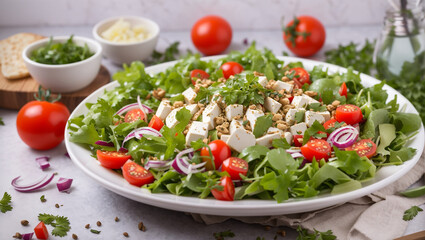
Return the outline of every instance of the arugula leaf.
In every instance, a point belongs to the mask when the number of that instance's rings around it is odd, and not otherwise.
[[[254,136],[257,138],[263,136],[272,125],[273,123],[272,118],[272,114],[269,114],[265,115],[258,117],[255,125],[253,131]]]
[[[289,198],[288,188],[290,183],[290,177],[286,174],[282,174],[278,175],[277,176],[275,172],[271,172],[267,174],[260,180],[260,184],[265,190],[269,190],[274,192],[276,194],[272,197],[279,203]]]
[[[265,157],[270,150],[270,149],[264,146],[260,145],[255,145],[244,149],[239,155],[238,157],[243,159],[247,161],[248,163],[254,160],[261,159]]]
[[[51,233],[55,236],[59,236],[61,237],[66,236],[68,231],[71,229],[70,224],[70,223],[67,217],[60,216],[56,216],[49,214],[39,214],[38,216],[38,220],[44,222],[45,224],[53,226],[54,228]]]
[[[392,114],[393,118],[394,124],[396,126],[397,130],[402,132],[404,133],[408,133],[416,131],[421,127],[421,123],[422,123],[420,118],[417,114],[411,113],[406,113],[396,112]]]
[[[389,155],[390,153],[389,151],[384,148],[388,147],[391,143],[396,137],[396,130],[394,125],[392,124],[379,124],[378,126],[380,137],[380,142],[377,148],[376,152],[379,154],[385,155]]]
[[[300,225],[297,229],[297,231],[299,235],[297,238],[297,240],[332,240],[336,239],[336,236],[334,236],[332,230],[329,230],[325,232],[321,232],[315,229],[313,233],[309,233],[308,230],[300,228],[302,227]]]
[[[272,142],[272,146],[275,148],[279,148],[288,149],[292,147],[287,141],[285,138],[281,138],[277,139],[273,139]]]
[[[403,215],[403,220],[405,221],[409,221],[413,220],[414,216],[415,218],[419,212],[423,211],[423,209],[417,206],[412,206],[412,207],[406,210]]]
[[[8,211],[10,211],[14,208],[10,205],[12,199],[10,193],[9,195],[6,191],[0,201],[0,210],[3,214],[4,213]]]
[[[267,160],[274,169],[280,171],[281,173],[285,173],[289,171],[294,170],[298,167],[295,161],[290,154],[285,151],[284,149],[280,148],[276,149],[273,149],[268,152],[266,156]]]
[[[342,151],[335,148],[335,155],[337,158],[336,160],[328,163],[328,165],[331,165],[341,170],[345,173],[349,175],[354,179],[361,180],[368,178],[374,177],[376,170],[376,166],[366,157],[360,157],[356,151]]]
[[[363,126],[360,137],[363,139],[373,138],[374,140],[378,134],[378,129],[377,129],[380,124],[388,123],[390,119],[389,118],[389,114],[387,110],[385,109],[378,109],[371,112],[366,122]]]

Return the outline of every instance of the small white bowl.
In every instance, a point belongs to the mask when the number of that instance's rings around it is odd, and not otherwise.
[[[159,37],[160,28],[156,23],[151,20],[145,18],[134,16],[124,16],[120,17],[115,17],[104,20],[95,25],[93,29],[92,33],[95,39],[102,45],[103,51],[104,56],[109,59],[113,62],[119,64],[125,63],[129,64],[133,61],[144,60],[148,59],[151,55],[155,48]],[[141,24],[151,35],[146,39],[141,41],[129,43],[122,43],[109,41],[103,38],[101,34],[110,27],[116,22],[121,19],[128,22],[133,26]]]
[[[87,44],[88,48],[94,53],[94,55],[84,60],[74,63],[54,65],[39,63],[30,59],[32,51],[44,46],[49,42],[49,38],[43,39],[35,42],[27,46],[22,52],[22,56],[26,66],[31,76],[40,84],[45,88],[58,93],[65,93],[77,91],[89,85],[96,77],[100,68],[102,57],[102,48],[100,44],[93,40],[84,37],[74,36],[73,39],[74,43],[80,46]],[[59,42],[64,43],[71,37],[69,36],[58,36],[53,38],[53,42]]]

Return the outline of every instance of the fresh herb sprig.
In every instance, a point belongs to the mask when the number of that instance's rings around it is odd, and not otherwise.
[[[8,211],[10,211],[14,208],[10,205],[12,199],[10,193],[9,195],[6,191],[0,201],[0,210],[3,214],[4,213]]]
[[[408,209],[404,212],[403,219],[405,221],[410,221],[414,219],[414,217],[416,217],[419,212],[423,211],[423,209],[417,206],[412,206],[412,207]]]
[[[40,221],[44,222],[44,224],[53,226],[55,228],[51,231],[52,235],[62,237],[66,236],[68,231],[71,229],[70,224],[70,223],[67,217],[61,216],[56,216],[49,214],[39,214],[38,219]]]
[[[235,237],[235,234],[230,230],[226,230],[228,231],[225,231],[213,233],[214,238],[217,240],[224,240],[226,238],[231,238]]]
[[[176,60],[180,52],[178,48],[180,42],[176,41],[177,42],[173,42],[170,46],[167,47],[163,53],[158,51],[154,50],[151,56],[152,60],[151,63],[153,64],[157,64],[170,61]]]
[[[297,238],[297,240],[314,240],[318,239],[325,240],[332,240],[336,239],[336,237],[331,230],[329,230],[325,232],[321,232],[315,229],[313,233],[309,233],[308,230],[304,229],[299,226],[297,229],[297,231],[299,235]]]
[[[305,40],[309,35],[310,37],[311,33],[306,31],[302,31],[302,32],[296,30],[297,26],[299,25],[300,21],[297,17],[294,17],[293,24],[290,25],[284,28],[283,27],[283,31],[288,38],[286,41],[289,42],[291,42],[294,48],[296,46],[296,42],[295,41],[298,36],[302,36]]]

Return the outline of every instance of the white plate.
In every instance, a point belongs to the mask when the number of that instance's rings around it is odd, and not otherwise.
[[[148,190],[139,188],[128,184],[124,178],[118,174],[101,166],[95,159],[90,156],[90,152],[79,145],[69,141],[69,133],[66,129],[65,141],[68,152],[75,164],[96,181],[106,188],[116,193],[139,202],[163,208],[181,211],[206,214],[230,216],[260,216],[288,214],[311,211],[339,204],[364,196],[380,189],[390,184],[400,178],[410,170],[418,161],[422,153],[424,145],[424,129],[422,124],[419,134],[409,143],[409,147],[417,149],[415,156],[410,160],[399,166],[390,166],[384,167],[377,172],[375,178],[365,183],[361,189],[336,195],[332,195],[328,194],[306,199],[292,199],[282,203],[278,203],[272,200],[258,200],[254,199],[234,201],[233,202],[219,201],[212,198],[206,199],[200,199],[196,197],[189,197],[177,196],[170,194],[152,194]],[[85,103],[89,102],[93,103],[107,90],[115,88],[119,84],[115,81],[99,89],[86,98],[74,111],[71,115],[71,119],[87,112]],[[278,57],[286,63],[296,61],[301,61],[306,69],[310,70],[317,65],[322,65],[329,69],[329,73],[340,72],[346,71],[346,69],[333,65],[315,61],[288,57]],[[384,87],[387,91],[391,100],[396,93],[400,106],[407,105],[406,112],[418,113],[414,107],[406,98],[387,85]],[[164,70],[168,67],[172,66],[176,62],[170,62],[146,68],[147,73],[156,73]],[[362,74],[361,77],[363,86],[371,86],[380,82],[379,81],[367,75]],[[224,56],[213,56],[215,57],[204,58],[204,60],[216,59]]]

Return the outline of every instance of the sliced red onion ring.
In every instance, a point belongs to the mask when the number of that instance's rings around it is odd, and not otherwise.
[[[32,232],[30,233],[28,233],[22,234],[22,239],[25,240],[31,240],[33,236],[34,233]]]
[[[150,160],[148,160],[144,166],[147,171],[150,167],[151,168],[159,170],[165,170],[170,168],[170,162],[168,161]]]
[[[287,149],[286,152],[290,154],[294,153],[298,153],[302,151],[301,150],[300,148],[289,148],[291,149]]]
[[[69,191],[73,181],[73,179],[64,178],[60,177],[57,183],[57,187],[60,192],[65,192],[69,193]]]
[[[141,139],[143,136],[144,135],[150,135],[158,137],[162,137],[162,134],[158,131],[157,130],[150,127],[140,127],[142,128],[138,128],[130,132],[124,139],[122,144],[122,148],[124,146],[125,142],[133,138]]]
[[[114,147],[114,144],[112,142],[108,142],[100,140],[98,141],[96,141],[95,144],[102,146],[110,147]]]
[[[47,174],[42,178],[33,183],[26,185],[23,186],[18,184],[17,182],[20,177],[20,176],[17,177],[12,180],[11,184],[14,188],[16,190],[20,192],[29,192],[37,190],[44,187],[51,182],[54,177],[54,174]]]
[[[346,126],[339,128],[332,132],[329,136],[327,141],[328,141],[331,146],[335,146],[341,149],[346,148],[352,145],[357,141],[359,134],[359,132],[355,127],[351,126]]]
[[[134,109],[141,109],[145,114],[146,117],[146,113],[152,113],[153,111],[152,109],[145,105],[141,104],[139,95],[138,98],[138,102],[130,104],[127,105],[123,107],[114,114],[117,115],[122,115],[124,113]]]
[[[197,164],[192,164],[188,162],[189,158],[183,155],[185,155],[194,152],[194,148],[189,148],[178,153],[176,157],[172,162],[172,166],[178,173],[186,175],[191,173],[195,173],[205,171],[204,164],[205,166],[206,162],[204,162]]]
[[[304,158],[304,157],[301,153],[297,152],[299,153],[295,153],[291,154],[292,158],[296,159],[297,158]]]
[[[48,163],[49,157],[47,156],[43,156],[41,157],[37,157],[35,160],[38,164],[41,169],[44,170],[50,167],[49,161]]]

